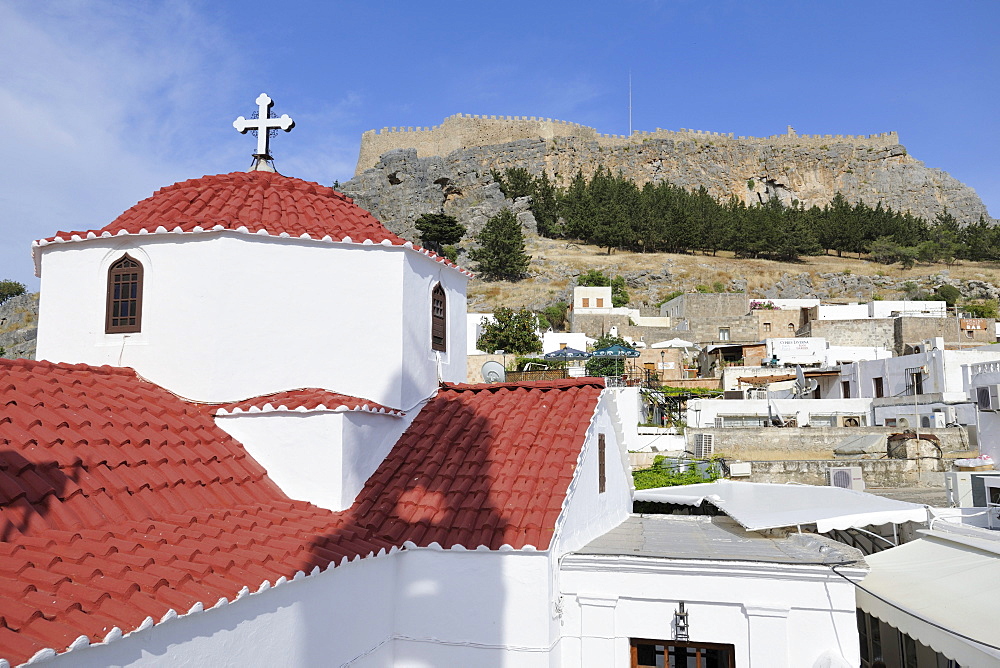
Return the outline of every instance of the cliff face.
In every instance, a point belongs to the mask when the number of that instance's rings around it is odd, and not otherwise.
[[[12,358],[22,358],[35,359],[39,293],[21,295],[9,299],[0,306],[0,347],[5,353],[1,357]]]
[[[413,221],[419,214],[442,210],[455,216],[475,234],[487,217],[506,204],[489,171],[521,166],[537,176],[544,170],[563,186],[580,170],[589,175],[600,165],[618,171],[639,184],[666,181],[691,189],[703,186],[721,202],[734,195],[747,204],[764,201],[774,194],[787,204],[797,200],[807,207],[827,205],[839,190],[851,202],[859,200],[874,207],[878,203],[931,220],[945,208],[962,222],[971,222],[988,213],[973,189],[909,156],[903,146],[889,142],[859,142],[838,138],[821,139],[780,136],[780,141],[745,141],[724,135],[669,133],[663,137],[652,135],[630,139],[592,139],[570,136],[524,139],[495,145],[456,149],[444,156],[418,157],[418,149],[396,149],[383,154],[373,168],[364,170],[340,187],[396,233],[413,239]],[[521,218],[529,226],[528,212]]]

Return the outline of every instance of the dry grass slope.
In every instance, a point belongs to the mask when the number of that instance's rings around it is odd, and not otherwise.
[[[773,286],[785,275],[812,274],[814,283],[818,274],[840,273],[864,276],[884,276],[898,283],[912,281],[920,284],[930,276],[946,271],[951,279],[988,281],[994,284],[1000,283],[1000,264],[961,262],[951,266],[941,264],[921,265],[905,270],[896,265],[888,266],[853,257],[820,256],[804,258],[799,264],[758,259],[737,259],[729,252],[721,252],[717,255],[617,252],[609,255],[601,248],[532,236],[526,240],[526,250],[532,257],[530,271],[533,277],[515,283],[507,282],[488,283],[477,278],[470,282],[469,297],[471,310],[487,311],[496,306],[518,307],[522,306],[537,307],[567,296],[574,283],[573,275],[591,269],[598,269],[610,275],[644,271],[654,274],[670,273],[670,279],[652,282],[648,288],[633,292],[633,307],[639,299],[652,304],[674,290],[694,291],[697,285],[711,286],[719,281],[728,287],[733,280],[745,280],[750,296],[761,296],[763,291]],[[879,289],[878,294],[885,299],[902,298],[900,290]]]

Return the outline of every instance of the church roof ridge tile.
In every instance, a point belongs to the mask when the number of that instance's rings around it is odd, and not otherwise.
[[[206,233],[222,231],[250,235],[307,239],[335,243],[378,244],[412,249],[470,276],[469,271],[430,251],[412,243],[390,231],[372,214],[354,203],[353,199],[327,186],[271,172],[253,171],[211,175],[179,182],[161,188],[152,195],[131,207],[106,226],[97,230],[59,231],[54,236],[32,242],[38,272],[38,249],[53,243],[62,243],[125,235]]]

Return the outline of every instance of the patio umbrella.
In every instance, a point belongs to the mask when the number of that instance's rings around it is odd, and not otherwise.
[[[590,354],[570,347],[560,349],[542,355],[544,359],[557,359],[561,360],[578,359],[585,359],[590,357]]]
[[[594,351],[590,354],[592,358],[595,357],[602,357],[622,359],[627,357],[632,358],[636,358],[640,356],[639,352],[631,348],[626,347],[619,344],[616,344],[611,346]]]

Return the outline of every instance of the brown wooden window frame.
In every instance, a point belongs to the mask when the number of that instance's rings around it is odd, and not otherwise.
[[[143,264],[126,252],[117,260],[111,264],[108,270],[106,304],[106,333],[136,333],[141,331],[144,273]],[[133,287],[134,294],[123,299],[120,292],[117,296],[114,289],[126,283],[120,278],[131,276],[127,284]],[[122,304],[131,304],[132,312],[128,315],[123,317],[115,310]]]
[[[436,351],[447,352],[447,300],[445,291],[441,283],[437,283],[433,289],[431,295],[431,348]]]
[[[665,653],[669,652],[669,648],[683,648],[687,649],[726,652],[725,661],[721,668],[735,668],[735,645],[728,644],[701,642],[692,642],[665,640],[656,640],[640,638],[630,638],[631,668],[647,668],[650,664],[638,664],[638,647],[642,645],[646,646],[650,645],[663,647]],[[697,665],[704,667],[707,663],[696,659]],[[663,665],[670,665],[665,655]]]
[[[598,433],[598,453],[599,457],[598,466],[598,471],[599,493],[604,493],[606,490],[606,441],[604,433]]]

